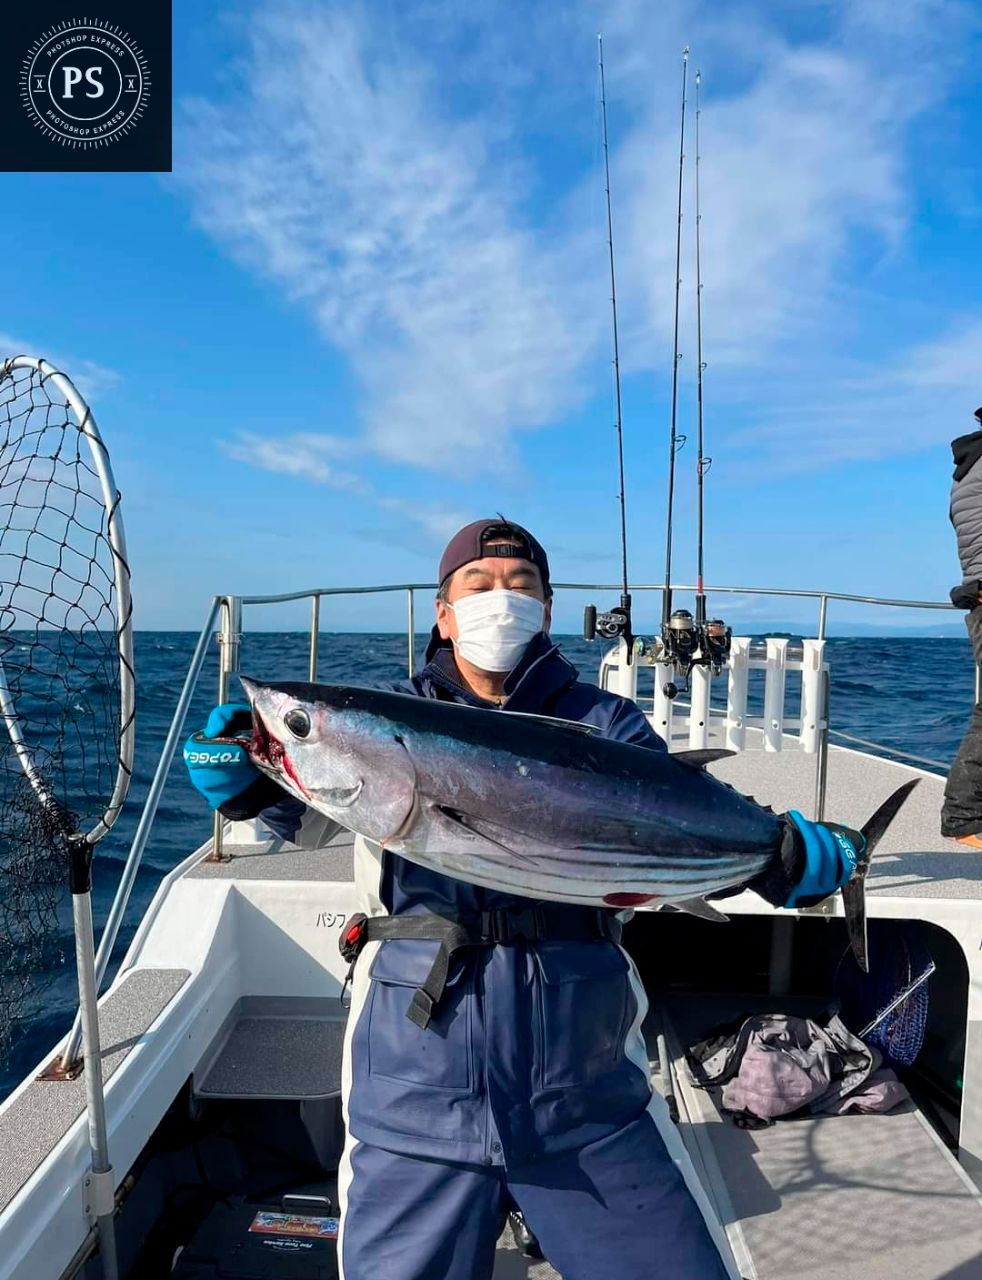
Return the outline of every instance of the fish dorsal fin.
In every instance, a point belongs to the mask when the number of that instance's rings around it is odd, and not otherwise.
[[[737,752],[727,749],[695,749],[672,753],[672,758],[683,762],[693,767],[703,769],[710,763],[733,756]]]

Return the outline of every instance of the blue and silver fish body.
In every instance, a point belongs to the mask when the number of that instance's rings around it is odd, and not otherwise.
[[[420,865],[468,882],[521,896],[598,906],[626,906],[695,901],[708,894],[745,885],[779,854],[784,820],[692,764],[663,752],[609,740],[591,727],[535,716],[499,712],[359,687],[292,683],[266,684],[242,680],[255,716],[250,755],[256,766],[301,800],[345,827]]]

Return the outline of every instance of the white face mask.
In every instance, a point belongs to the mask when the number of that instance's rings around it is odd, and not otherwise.
[[[481,670],[494,673],[511,671],[518,663],[531,639],[544,628],[544,603],[538,599],[515,591],[500,589],[465,596],[449,607],[454,610],[458,629],[456,648],[462,658]]]

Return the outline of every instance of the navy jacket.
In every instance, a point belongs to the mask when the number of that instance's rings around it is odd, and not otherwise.
[[[354,1138],[396,1151],[472,1164],[517,1163],[598,1140],[637,1118],[651,1100],[646,1056],[639,1029],[647,1005],[637,975],[625,952],[612,942],[591,941],[509,945],[465,951],[455,965],[440,1009],[427,1031],[419,1030],[406,1016],[410,998],[430,970],[438,944],[394,939],[380,945],[370,963],[370,985],[351,1007],[349,1125]],[[508,711],[535,713],[596,725],[611,738],[659,750],[666,749],[634,702],[577,680],[577,671],[545,634],[539,634],[505,684]],[[530,900],[462,882],[362,842],[378,864],[378,900],[386,913],[460,913],[535,905]],[[419,675],[395,687],[422,696],[489,707],[462,684],[449,648],[440,648]],[[262,814],[268,825],[289,839],[296,833],[305,807],[291,798]]]

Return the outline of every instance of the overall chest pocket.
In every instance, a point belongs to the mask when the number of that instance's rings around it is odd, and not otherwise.
[[[372,964],[369,1015],[369,1070],[370,1076],[465,1094],[474,1091],[476,1071],[474,1062],[476,955],[467,950],[453,964],[439,1009],[423,1031],[406,1016],[415,990],[423,983],[437,955],[438,943],[425,941],[398,939],[382,942]]]
[[[616,944],[605,942],[558,942],[541,944],[536,948],[535,960],[538,976],[538,1071],[542,1088],[584,1085],[613,1070],[622,1059],[627,1032],[638,1008],[631,986],[629,962]]]

